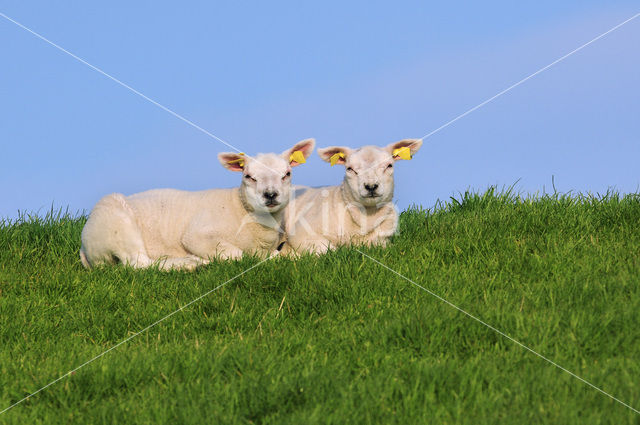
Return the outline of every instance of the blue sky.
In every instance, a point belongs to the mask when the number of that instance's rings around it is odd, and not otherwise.
[[[385,144],[404,138],[422,136],[640,11],[636,1],[438,2],[180,2],[13,2],[3,2],[0,11],[246,152],[282,151],[301,138],[315,137],[319,146]],[[171,187],[192,190],[239,185],[240,175],[223,170],[215,156],[228,148],[0,17],[0,140],[3,160],[0,169],[0,217],[15,217],[18,210],[44,212],[53,206],[88,211],[101,196],[115,191],[129,194],[152,188]],[[559,191],[602,192],[611,187],[626,193],[640,190],[640,22],[640,17],[427,139],[417,157],[396,167],[396,200],[400,209],[416,203],[427,207],[469,188],[483,190],[489,185],[508,186],[518,181],[516,189],[529,194],[551,189],[552,176]],[[344,169],[326,165],[315,155],[306,165],[295,169],[294,183],[313,185],[340,184]]]

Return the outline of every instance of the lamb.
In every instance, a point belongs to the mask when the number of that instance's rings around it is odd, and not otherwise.
[[[260,154],[253,158],[240,153],[220,153],[217,158],[227,170],[244,173],[239,189],[214,189],[192,192],[169,189],[152,190],[128,196],[116,193],[105,196],[94,207],[82,231],[80,257],[83,265],[88,269],[102,264],[124,263],[136,268],[144,268],[156,264],[162,269],[191,269],[209,262],[211,258],[236,259],[247,253],[265,257],[275,252],[281,240],[284,209],[289,202],[291,189],[291,168],[305,162],[314,149],[315,139],[306,139],[280,154]]]
[[[339,245],[361,244],[368,245],[385,245],[390,237],[397,231],[398,213],[392,202],[394,186],[393,169],[395,161],[402,159],[409,160],[418,151],[422,144],[421,139],[405,139],[382,148],[375,146],[367,146],[357,149],[345,147],[329,147],[317,150],[320,157],[332,165],[339,164],[346,166],[345,178],[341,185],[317,188],[309,188],[299,187],[295,189],[293,198],[285,212],[286,246],[285,253],[294,255],[309,252],[319,254]]]

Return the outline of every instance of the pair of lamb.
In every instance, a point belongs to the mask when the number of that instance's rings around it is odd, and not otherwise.
[[[243,172],[241,187],[232,189],[216,189],[194,192],[165,189],[151,190],[126,197],[117,193],[105,196],[94,207],[82,232],[81,261],[87,269],[103,264],[124,263],[136,268],[143,268],[156,264],[162,269],[190,269],[208,263],[211,258],[236,259],[245,253],[266,256],[281,250],[284,254],[321,253],[332,247],[353,243],[371,245],[384,244],[397,228],[398,214],[392,203],[394,185],[393,174],[394,161],[411,158],[423,143],[417,139],[406,139],[384,147],[368,146],[357,149],[345,147],[330,147],[318,150],[320,157],[332,165],[341,164],[347,168],[343,185],[320,188],[291,187],[291,168],[304,163],[314,150],[314,139],[306,139],[280,154],[260,154],[253,158],[240,153],[220,153],[217,159],[230,171]]]

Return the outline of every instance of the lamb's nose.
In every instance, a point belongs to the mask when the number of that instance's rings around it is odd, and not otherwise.
[[[380,186],[376,183],[372,184],[367,184],[365,183],[364,185],[365,189],[369,191],[369,192],[373,192]]]
[[[264,195],[265,199],[270,200],[274,200],[278,195],[278,193],[274,191],[266,191],[262,194]]]

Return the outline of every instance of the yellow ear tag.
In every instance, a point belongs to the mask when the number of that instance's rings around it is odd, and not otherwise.
[[[344,153],[340,152],[338,152],[330,157],[330,165],[333,166],[338,162],[340,158],[343,158],[344,160],[345,156]]]
[[[302,152],[303,151],[298,150],[296,151],[294,151],[290,156],[290,161],[294,161],[300,164],[306,163],[306,160]]]
[[[405,146],[405,147],[398,148],[393,150],[393,156],[394,158],[398,157],[405,160],[410,160],[412,159],[411,154],[411,152],[409,148]]]
[[[244,167],[244,158],[239,158],[234,160],[228,161],[228,164],[231,164],[238,163],[240,167]],[[238,155],[244,156],[245,154],[242,152],[241,151]]]

